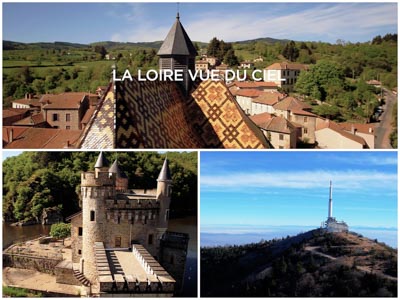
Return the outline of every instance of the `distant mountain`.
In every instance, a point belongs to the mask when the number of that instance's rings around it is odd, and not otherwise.
[[[234,43],[249,44],[247,43],[261,42],[265,43],[270,44],[280,43],[285,44],[288,42],[290,42],[290,40],[286,39],[278,39],[267,37],[263,38],[261,38],[253,39],[249,40],[237,41]]]
[[[3,50],[16,50],[37,49],[56,49],[77,48],[88,48],[89,46],[90,45],[76,43],[60,42],[57,41],[52,43],[41,42],[33,43],[24,43],[4,40],[3,43]]]
[[[283,239],[238,246],[224,247],[209,247],[201,249],[201,296],[206,297],[254,297],[355,297],[359,296],[370,297],[384,296],[397,297],[397,251],[384,244],[363,237],[355,233],[327,233],[320,229],[316,229],[296,236]]]

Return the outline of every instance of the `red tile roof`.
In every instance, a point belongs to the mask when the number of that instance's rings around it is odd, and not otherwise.
[[[43,109],[77,109],[80,107],[81,103],[85,96],[89,96],[89,94],[88,93],[78,92],[70,92],[72,93],[53,94],[49,94],[43,95],[40,101],[43,105]],[[93,94],[93,96],[98,96]]]
[[[253,122],[258,126],[268,131],[272,131],[282,133],[289,134],[294,130],[296,126],[286,119],[282,117],[276,116],[267,113],[263,113],[261,114],[255,115],[250,117]]]
[[[82,124],[87,124],[90,120],[90,119],[92,116],[96,108],[96,106],[90,106],[88,110],[86,112],[84,116],[81,121]]]
[[[305,109],[311,109],[311,106],[306,103],[305,103],[302,101],[293,97],[287,97],[273,106],[275,107],[273,108],[280,110],[290,111],[294,111],[299,112],[304,110]]]
[[[253,98],[260,96],[260,95],[265,92],[255,89],[239,89],[241,90],[237,90],[235,93],[236,96],[241,96]]]
[[[3,109],[2,115],[3,119],[9,117],[17,116],[18,115],[22,115],[26,114],[29,110],[30,109],[23,109],[13,108],[9,108],[7,109]]]
[[[77,130],[67,130],[42,128],[4,126],[3,127],[3,142],[4,148],[9,149],[61,149],[66,147],[67,143],[73,145],[78,139],[82,132]],[[13,131],[13,141],[9,143],[11,128]]]
[[[42,113],[37,113],[37,114],[29,116],[25,118],[13,123],[13,125],[17,125],[22,126],[20,125],[32,126],[40,124],[45,122],[45,120]]]
[[[348,132],[348,131],[341,129],[341,128],[338,124],[333,121],[327,119],[323,121],[325,122],[317,122],[316,131],[328,128],[338,133],[344,137],[352,140],[361,144],[365,147],[367,145],[366,141],[361,137]]]
[[[27,105],[35,107],[40,107],[41,105],[39,99],[35,98],[31,99],[27,99],[23,98],[24,99],[20,99],[14,100],[11,102],[25,105]]]
[[[239,88],[249,88],[266,87],[270,87],[277,88],[277,85],[273,82],[254,81],[236,81],[232,84]]]
[[[286,95],[279,92],[265,92],[253,100],[254,103],[259,103],[269,105],[273,105],[277,103],[280,100],[286,97]]]
[[[354,128],[357,132],[358,132],[366,134],[370,134],[372,135],[374,134],[375,126],[372,124],[353,123],[349,123],[345,122],[342,123],[338,123],[338,126],[342,129],[351,132],[352,132]]]
[[[294,63],[283,62],[279,63],[274,63],[266,68],[268,70],[284,70],[288,69],[293,70],[307,70],[309,69],[308,65],[298,63]]]

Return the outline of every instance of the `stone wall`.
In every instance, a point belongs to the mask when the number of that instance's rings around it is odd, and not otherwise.
[[[72,262],[63,260],[55,268],[56,282],[58,283],[81,286],[81,284],[78,279],[74,276],[74,272],[72,264]]]
[[[35,270],[44,273],[55,274],[55,266],[62,261],[62,258],[58,259],[44,257],[27,255],[21,254],[3,253],[3,267],[11,267],[25,269]]]

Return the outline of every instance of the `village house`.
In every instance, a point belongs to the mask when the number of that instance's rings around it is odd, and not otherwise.
[[[240,62],[239,68],[246,69],[250,69],[254,68],[254,63],[250,61],[247,60],[245,61]]]
[[[276,91],[272,91],[270,92],[266,92],[253,99],[252,100],[252,107],[251,111],[253,115],[261,114],[266,112],[271,114],[275,112],[275,110],[273,107],[275,104],[284,99],[287,95]]]
[[[301,71],[308,70],[308,66],[303,64],[295,63],[282,62],[280,63],[275,63],[271,65],[266,68],[267,72],[267,81],[275,82],[278,86],[287,91],[292,91],[299,75]]]
[[[370,123],[368,124],[354,123],[350,123],[345,122],[341,123],[337,123],[341,129],[363,138],[367,144],[369,149],[374,149],[375,147],[374,125]]]
[[[218,58],[209,56],[206,56],[202,59],[209,63],[209,66],[212,68],[216,67],[220,62]]]
[[[43,127],[41,128],[49,127],[49,125],[44,118],[42,113],[38,112],[35,113],[25,118],[13,123],[12,125],[14,126],[18,126],[37,127]]]
[[[267,113],[256,114],[249,118],[259,127],[275,149],[287,149],[296,148],[297,140],[297,133],[300,128],[289,121],[283,117],[277,116]]]
[[[234,91],[233,95],[237,98],[236,99],[237,102],[245,113],[248,115],[252,115],[252,100],[258,97],[265,92],[262,91],[257,89],[240,89],[235,91]]]
[[[82,119],[89,107],[89,97],[87,93],[77,92],[75,93],[51,94],[43,95],[40,101],[44,118],[49,125],[54,128],[73,130],[78,130],[82,129],[81,124]]]
[[[196,61],[195,65],[195,69],[196,71],[199,70],[209,70],[210,68],[210,63],[205,60],[198,60],[200,61]]]
[[[364,138],[358,135],[342,129],[340,125],[328,119],[317,118],[315,135],[316,141],[318,148],[333,149],[361,149],[368,148],[368,145]]]
[[[301,125],[301,133],[298,137],[301,141],[306,143],[313,144],[315,143],[315,136],[316,120],[318,116],[311,112],[311,106],[293,97],[287,97],[280,101],[273,106],[276,115],[280,116],[285,118],[295,125]]]
[[[26,98],[14,100],[12,102],[12,108],[19,109],[28,109],[33,110],[40,111],[41,103],[40,105],[39,99],[35,97],[31,94],[26,94],[25,97]]]

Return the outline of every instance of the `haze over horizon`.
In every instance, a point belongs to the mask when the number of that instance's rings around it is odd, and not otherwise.
[[[288,39],[300,41],[318,41],[334,43],[339,39],[352,42],[364,42],[372,40],[374,36],[397,32],[397,3],[231,3],[198,3],[184,2],[179,4],[180,20],[193,41],[208,42],[214,37],[230,42],[240,41],[268,37],[279,39]],[[50,42],[59,41],[85,44],[102,41],[131,42],[151,42],[163,40],[175,19],[177,8],[177,3],[138,3],[3,3],[3,40],[22,42]],[[41,18],[31,18],[36,14]]]

